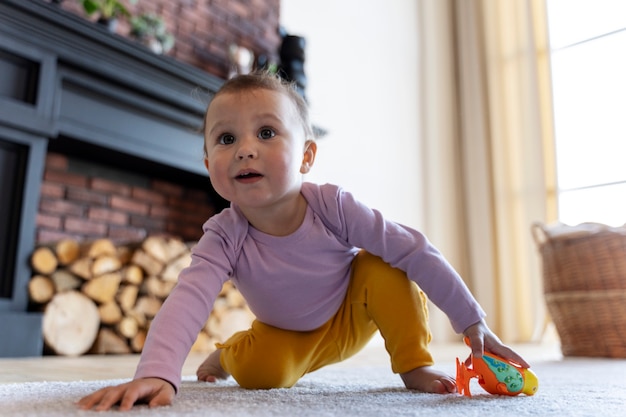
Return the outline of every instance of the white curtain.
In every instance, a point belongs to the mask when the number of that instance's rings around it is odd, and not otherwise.
[[[536,221],[550,222],[556,220],[555,172],[548,43],[544,0],[420,0],[421,42],[421,122],[423,129],[426,218],[426,233],[459,271],[487,313],[489,326],[506,342],[520,342],[540,339],[546,321],[545,303],[543,298],[540,260],[530,232],[530,225]],[[451,333],[435,313],[432,322],[434,337],[445,338]]]

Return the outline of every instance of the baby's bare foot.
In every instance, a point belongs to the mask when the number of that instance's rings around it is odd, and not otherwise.
[[[229,375],[222,367],[220,363],[220,357],[221,349],[218,349],[210,354],[198,368],[196,373],[198,380],[208,382],[215,382],[219,379],[225,379],[229,377]]]
[[[430,366],[425,366],[423,367],[416,368],[400,375],[405,385],[408,389],[431,393],[445,394],[457,392],[456,384],[454,379],[446,374],[435,369]]]

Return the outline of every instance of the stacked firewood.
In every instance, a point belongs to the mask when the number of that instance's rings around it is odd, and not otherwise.
[[[86,353],[111,354],[141,353],[150,324],[164,301],[176,284],[178,275],[191,261],[190,245],[172,237],[152,236],[141,242],[125,245],[114,245],[110,239],[100,239],[83,244],[69,238],[52,244],[37,247],[31,255],[33,274],[29,283],[29,294],[32,306],[43,311],[43,336],[47,349],[58,355],[75,356]],[[209,352],[213,350],[215,342],[223,341],[236,331],[248,328],[254,318],[240,292],[228,281],[224,286],[210,316],[192,348],[195,352]]]

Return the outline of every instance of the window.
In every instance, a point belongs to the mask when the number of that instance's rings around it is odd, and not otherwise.
[[[596,222],[619,226],[626,224],[626,0],[547,0],[552,72],[559,214],[559,221],[573,225],[585,222]]]

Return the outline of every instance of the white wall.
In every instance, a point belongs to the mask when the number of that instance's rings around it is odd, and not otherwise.
[[[328,130],[329,134],[318,141],[318,153],[315,165],[307,180],[319,183],[329,182],[341,185],[366,204],[383,212],[388,218],[416,228],[422,228],[422,198],[418,104],[418,13],[417,2],[410,0],[281,0],[281,22],[289,34],[304,36],[307,40],[305,70],[308,80],[307,95],[310,105],[313,123]]]

